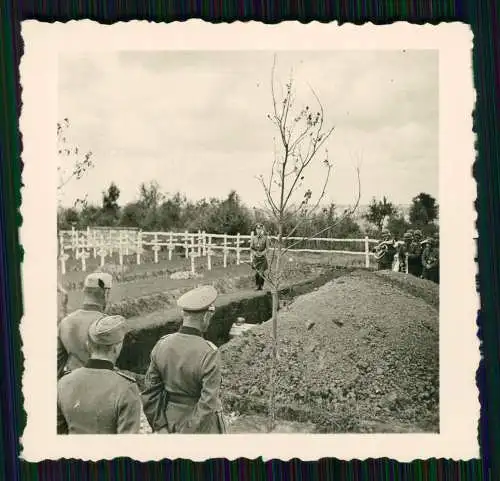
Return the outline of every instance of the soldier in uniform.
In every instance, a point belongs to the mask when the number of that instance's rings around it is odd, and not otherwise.
[[[398,247],[399,271],[399,272],[408,273],[407,256],[413,239],[411,231],[406,231],[403,236],[403,242],[400,243]]]
[[[58,327],[58,347],[57,351],[58,379],[65,373],[84,365],[90,357],[87,348],[87,337],[89,326],[96,320],[102,316],[106,306],[112,282],[112,275],[105,273],[94,273],[87,276],[84,283],[84,300],[82,308],[75,311],[61,320]]]
[[[262,224],[256,224],[256,236],[252,239],[250,247],[253,257],[253,262],[252,267],[256,272],[255,276],[256,288],[258,290],[262,290],[265,280],[263,275],[268,269],[267,253],[268,243],[268,238],[265,232]]]
[[[91,356],[84,366],[76,369],[62,377],[58,382],[57,391],[57,434],[131,434],[138,433],[140,428],[141,406],[140,392],[134,378],[128,376],[115,368],[116,361],[121,351],[126,331],[125,319],[121,316],[102,316],[92,323],[88,330],[88,348]]]
[[[221,379],[220,356],[216,346],[202,337],[209,325],[218,291],[211,286],[202,286],[186,293],[177,301],[183,312],[183,322],[179,331],[162,337],[152,350],[150,362],[145,379],[145,389],[142,394],[144,412],[153,431],[159,433],[226,433],[220,398]]]
[[[422,273],[422,241],[422,232],[419,230],[415,230],[413,233],[413,240],[410,245],[408,252],[408,272],[413,275],[417,277],[421,277]]]
[[[396,253],[396,249],[392,238],[389,230],[383,228],[382,233],[382,239],[380,243],[375,247],[375,255],[377,262],[377,270],[391,270],[392,268],[394,257]]]
[[[432,238],[427,239],[425,243],[425,247],[422,254],[422,262],[423,272],[422,276],[423,278],[439,284],[439,238],[437,234]]]

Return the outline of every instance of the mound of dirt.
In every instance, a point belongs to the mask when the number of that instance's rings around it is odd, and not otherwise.
[[[326,284],[314,292],[297,298],[290,306],[280,312],[278,331],[279,349],[278,375],[276,400],[279,418],[291,421],[314,422],[317,432],[367,432],[438,431],[438,312],[432,303],[408,293],[413,288],[403,289],[397,287],[392,275],[388,278],[366,271],[356,271]],[[266,413],[269,388],[272,324],[268,321],[229,342],[220,348],[223,361],[223,394],[226,410],[247,414]],[[417,280],[420,287],[432,290],[428,281]],[[403,285],[407,281],[403,276],[400,281]]]
[[[421,298],[437,309],[439,308],[439,285],[416,277],[410,274],[405,274],[392,271],[375,271],[374,274],[384,279],[393,285],[417,297]]]

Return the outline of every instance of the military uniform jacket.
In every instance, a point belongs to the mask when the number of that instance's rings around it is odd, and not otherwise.
[[[220,398],[221,377],[220,366],[220,355],[215,345],[204,339],[198,329],[182,326],[179,332],[163,337],[152,350],[150,364],[145,377],[145,390],[142,397],[145,415],[154,431],[167,430],[171,433],[221,433],[225,431]]]
[[[430,269],[437,268],[439,264],[439,251],[436,247],[426,246],[422,254],[422,264],[425,269]]]
[[[90,359],[85,367],[79,368],[64,376],[58,382],[57,391],[57,422],[58,434],[121,434],[138,433],[140,428],[141,404],[140,393],[135,380],[116,370],[111,362],[102,360]]]
[[[257,236],[253,237],[250,248],[253,252],[254,256],[261,257],[265,256],[268,245],[268,237],[265,235],[260,235],[262,236]]]
[[[88,305],[84,305],[83,309],[80,309],[70,314],[60,321],[58,328],[58,349],[57,347],[58,378],[61,377],[65,369],[71,371],[85,365],[89,358],[89,354],[86,345],[89,326],[95,321],[105,315],[97,310],[97,306]]]

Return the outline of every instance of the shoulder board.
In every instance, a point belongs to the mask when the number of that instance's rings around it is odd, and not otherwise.
[[[119,370],[114,370],[114,372],[122,377],[127,380],[131,382],[137,383],[135,382],[137,382],[135,378],[132,376]]]
[[[160,338],[157,342],[157,344],[159,344],[163,341],[165,340],[173,334],[174,333],[170,333],[168,334],[167,334],[161,337]]]
[[[206,343],[214,350],[217,350],[218,349],[216,345],[210,341],[205,339]]]

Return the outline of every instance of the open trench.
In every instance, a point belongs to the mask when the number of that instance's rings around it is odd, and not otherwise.
[[[259,324],[270,319],[272,310],[272,302],[270,293],[266,292],[247,291],[241,294],[237,292],[229,296],[225,302],[217,307],[206,335],[207,339],[219,346],[227,343],[230,339],[229,335],[231,328],[238,317],[243,317],[248,324]],[[117,363],[118,368],[134,373],[141,388],[144,375],[148,366],[151,350],[159,339],[163,336],[177,331],[181,324],[181,314],[179,311],[174,317],[166,315],[164,322],[155,322],[150,325],[141,325],[138,329],[133,327],[126,337],[122,351]],[[286,304],[292,301],[295,297],[311,292],[331,280],[348,274],[352,269],[341,267],[332,267],[319,275],[287,286],[280,291],[280,305]]]

